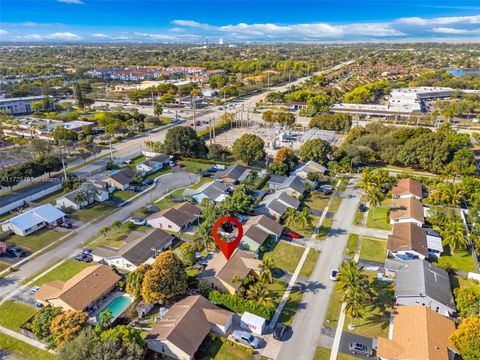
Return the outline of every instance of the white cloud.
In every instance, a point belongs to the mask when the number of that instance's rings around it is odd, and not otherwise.
[[[0,30],[0,35],[5,35],[9,33],[8,31],[1,29]]]
[[[91,35],[92,37],[101,38],[110,38],[110,36],[102,33],[95,33]]]
[[[421,26],[438,25],[449,25],[460,24],[464,25],[469,24],[480,24],[480,15],[474,15],[472,16],[463,16],[449,17],[429,18],[411,17],[398,19],[396,22],[400,24],[413,25]]]
[[[72,4],[84,4],[83,1],[79,0],[56,0],[61,3]]]
[[[55,32],[57,33],[45,34],[26,34],[20,37],[25,40],[33,40],[37,41],[48,40],[69,40],[73,41],[82,39],[81,38],[81,37],[73,33],[69,32]]]
[[[471,34],[480,33],[480,29],[472,29],[474,30],[462,29],[453,28],[443,27],[440,27],[436,28],[432,28],[432,32],[444,34]]]

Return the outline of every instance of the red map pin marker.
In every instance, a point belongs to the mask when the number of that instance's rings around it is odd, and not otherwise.
[[[231,257],[241,240],[243,236],[243,228],[239,220],[233,217],[227,217],[229,216],[220,218],[215,222],[212,230],[212,234],[214,239],[227,260]],[[237,235],[234,241],[228,242],[224,241],[218,234],[218,230],[221,224],[226,223],[224,222],[229,222],[235,224],[237,231]]]

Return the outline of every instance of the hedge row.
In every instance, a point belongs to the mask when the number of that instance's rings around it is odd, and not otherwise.
[[[240,297],[232,295],[220,293],[219,291],[215,290],[209,293],[209,300],[215,304],[222,305],[232,311],[240,314],[246,311],[264,318],[270,320],[274,313],[274,308],[256,304],[250,301]]]

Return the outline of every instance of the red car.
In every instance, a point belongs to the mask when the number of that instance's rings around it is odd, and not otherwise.
[[[293,231],[288,231],[290,232],[285,233],[285,236],[290,237],[288,238],[298,239],[302,237],[301,235]]]

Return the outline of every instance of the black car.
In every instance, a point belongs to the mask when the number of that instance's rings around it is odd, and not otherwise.
[[[361,212],[365,212],[367,209],[365,204],[364,203],[360,203],[359,206],[359,211]]]
[[[153,184],[154,180],[149,178],[148,178],[144,180],[143,180],[142,184],[145,185],[149,185]]]
[[[212,174],[207,172],[205,173],[204,174],[203,172],[202,177],[208,178],[212,177]]]
[[[279,323],[277,323],[273,331],[273,338],[280,341],[283,341],[285,338],[289,329],[290,328],[286,325]]]
[[[24,257],[26,254],[27,253],[23,250],[17,247],[13,247],[8,250],[14,255],[14,256],[20,258],[20,257]]]
[[[60,224],[60,227],[70,229],[72,228],[72,224],[69,222],[64,222]]]

